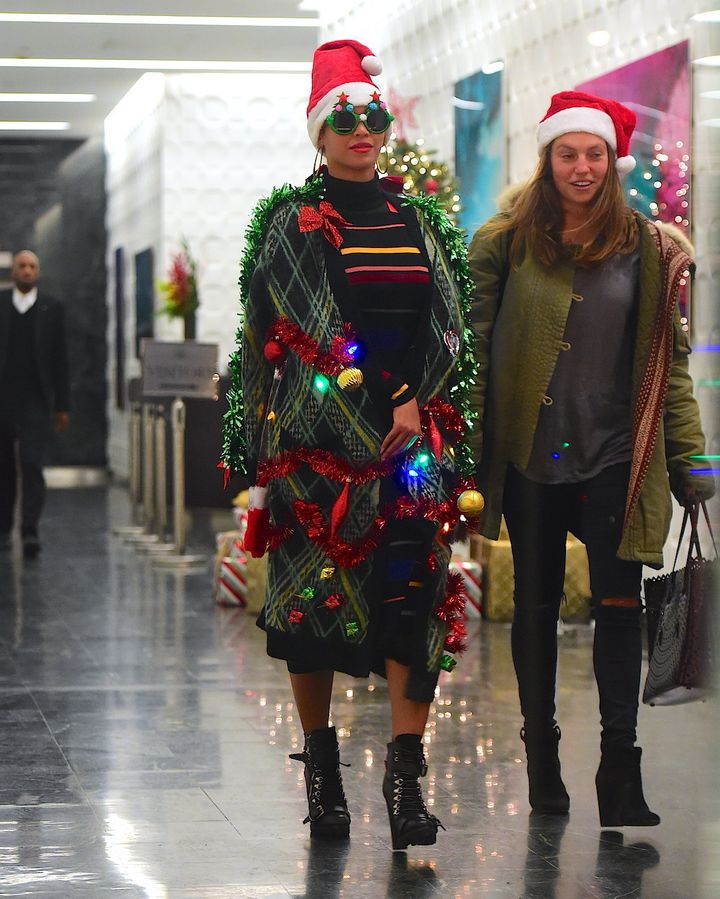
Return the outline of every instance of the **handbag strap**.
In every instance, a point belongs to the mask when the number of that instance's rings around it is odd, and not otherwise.
[[[672,568],[673,577],[677,569],[677,564],[685,530],[688,521],[690,517],[690,506],[686,504],[684,507],[684,514],[677,546]],[[691,536],[689,554],[692,549],[692,538]]]
[[[720,557],[714,535],[705,499],[701,498],[698,505],[702,508],[707,526],[708,531],[714,550],[716,559]],[[696,510],[696,530],[697,528],[697,521],[698,513]]]

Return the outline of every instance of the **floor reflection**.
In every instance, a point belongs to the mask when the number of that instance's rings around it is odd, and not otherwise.
[[[508,628],[503,624],[471,623],[468,649],[452,676],[443,675],[431,713],[425,749],[430,768],[424,786],[429,805],[447,827],[435,845],[393,854],[381,786],[389,723],[385,683],[338,678],[333,718],[341,740],[345,787],[352,816],[351,840],[344,845],[311,842],[302,820],[306,813],[303,771],[286,757],[301,746],[303,737],[283,666],[265,656],[262,636],[249,613],[212,605],[210,572],[159,572],[150,559],[111,534],[112,525],[128,520],[125,493],[112,489],[50,491],[42,556],[30,567],[15,548],[0,559],[0,895],[92,899],[471,899],[714,899],[712,888],[704,892],[703,844],[711,844],[717,765],[710,755],[719,721],[716,703],[641,711],[645,795],[664,820],[660,828],[600,831],[593,785],[598,758],[597,698],[593,679],[590,629],[579,625],[560,638],[560,687],[558,696],[563,772],[571,797],[570,818],[529,815],[525,767]],[[191,548],[213,553],[206,526]],[[683,735],[682,767],[676,754],[678,733]]]
[[[642,891],[643,878],[646,871],[655,867],[660,863],[660,851],[650,843],[641,841],[633,842],[621,832],[613,831],[603,831],[599,839],[595,875],[596,880],[601,890],[599,894],[603,897],[644,895]]]

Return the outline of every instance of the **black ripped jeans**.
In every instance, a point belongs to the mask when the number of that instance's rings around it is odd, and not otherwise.
[[[588,556],[595,625],[593,656],[594,670],[599,692],[603,748],[631,747],[635,744],[642,651],[640,591],[642,564],[618,559],[616,553],[620,542],[629,475],[629,462],[608,467],[590,480],[572,484],[549,485],[532,482],[510,465],[507,472],[503,508],[512,547],[515,578],[512,650],[527,735],[545,732],[554,726],[557,658],[557,625],[564,584],[567,532],[571,532],[585,544]],[[621,605],[604,604],[603,599],[637,599],[637,604]]]

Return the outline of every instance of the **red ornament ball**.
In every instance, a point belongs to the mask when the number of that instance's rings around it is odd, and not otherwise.
[[[437,193],[439,187],[439,183],[433,178],[430,178],[426,180],[424,187],[426,194],[433,194]]]
[[[271,339],[267,341],[264,347],[264,357],[271,363],[277,365],[285,359],[287,352],[286,347],[279,341]]]

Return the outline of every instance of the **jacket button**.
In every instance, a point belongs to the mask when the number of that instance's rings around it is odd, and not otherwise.
[[[546,395],[542,397],[542,401],[544,405],[548,406],[552,405],[554,401],[550,396]]]
[[[566,341],[562,341],[560,344],[561,349],[565,351],[569,350],[571,347],[571,343]]]

